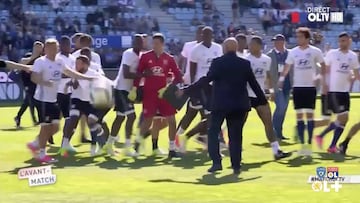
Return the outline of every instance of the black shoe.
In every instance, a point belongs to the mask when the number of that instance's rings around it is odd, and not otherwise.
[[[85,135],[82,135],[81,138],[81,143],[91,143],[91,140],[88,140]]]
[[[283,140],[290,140],[290,138],[284,137],[284,136],[279,139]]]
[[[340,143],[339,148],[339,152],[344,155],[346,155],[346,150],[347,152],[348,145],[343,143]]]
[[[240,175],[241,171],[240,169],[233,169],[233,174],[236,175]]]
[[[20,128],[20,118],[16,117],[15,116],[14,120],[16,124],[16,128]]]
[[[202,145],[207,146],[207,141],[205,136],[197,136],[195,140],[196,142]]]
[[[221,171],[222,169],[222,165],[220,164],[213,164],[208,170],[209,173],[213,173],[217,171]]]
[[[50,137],[48,141],[48,143],[52,145],[55,144],[53,138],[54,137]]]
[[[284,152],[280,150],[278,150],[277,154],[274,155],[275,160],[278,160],[289,157],[292,155],[292,152]]]
[[[180,158],[181,156],[181,154],[175,151],[171,150],[172,151],[169,151],[168,157],[169,159],[174,158]]]

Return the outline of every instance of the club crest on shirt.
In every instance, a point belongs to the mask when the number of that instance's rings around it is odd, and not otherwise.
[[[264,66],[266,66],[267,62],[265,61],[263,61],[262,64]]]
[[[305,55],[306,57],[310,57],[311,55],[311,53],[306,53]]]
[[[152,64],[154,62],[151,60],[149,60],[149,63]]]
[[[164,59],[166,60],[163,60],[163,65],[168,65],[168,60]]]

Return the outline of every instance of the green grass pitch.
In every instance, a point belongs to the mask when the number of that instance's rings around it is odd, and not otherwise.
[[[232,174],[228,157],[223,160],[224,171],[215,175],[206,174],[206,170],[211,164],[206,153],[200,150],[201,146],[190,140],[188,154],[181,160],[168,161],[166,158],[142,157],[135,161],[120,155],[116,157],[103,157],[89,158],[89,145],[82,145],[78,147],[78,153],[53,165],[53,173],[57,175],[57,182],[53,185],[29,187],[27,180],[19,180],[16,175],[19,168],[37,165],[25,147],[25,143],[32,140],[38,131],[38,127],[31,127],[30,117],[26,111],[22,123],[25,129],[17,131],[13,129],[14,123],[13,118],[18,108],[9,108],[1,107],[0,113],[0,203],[21,202],[31,203],[48,202],[70,203],[81,202],[112,202],[116,203],[125,202],[142,202],[146,203],[155,202],[182,202],[186,203],[217,202],[279,203],[322,202],[359,202],[360,185],[352,184],[343,184],[343,188],[337,193],[314,192],[306,182],[309,175],[315,175],[315,169],[319,166],[339,166],[339,175],[349,175],[360,174],[360,137],[356,137],[349,146],[348,156],[329,155],[322,150],[318,150],[315,146],[312,161],[300,159],[295,155],[279,162],[273,161],[271,149],[267,143],[262,124],[252,110],[244,130],[244,141],[243,166],[240,178],[235,178]],[[341,140],[345,137],[351,125],[360,120],[360,99],[352,99],[352,104],[349,123]],[[285,135],[292,138],[294,133],[295,115],[290,104],[285,123]],[[168,144],[167,131],[162,131],[160,137],[160,147],[167,149]],[[57,150],[61,140],[61,133],[55,136],[56,146],[48,148],[48,152],[53,156]],[[281,147],[287,151],[296,151],[300,146],[290,141]],[[110,125],[115,115],[112,111],[106,119]],[[74,136],[73,144],[77,146],[79,138],[78,133]],[[147,145],[148,155],[152,152],[149,138]],[[332,135],[328,135],[325,141],[325,146],[329,143]],[[177,115],[178,121],[185,111],[183,111]],[[123,128],[120,142],[124,141]],[[316,116],[321,116],[318,110]],[[317,129],[315,134],[322,130]],[[137,107],[137,113],[141,108]]]

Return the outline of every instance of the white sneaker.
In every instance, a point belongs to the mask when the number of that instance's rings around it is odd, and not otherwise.
[[[186,153],[186,151],[187,137],[185,135],[181,135],[180,137],[179,135],[179,152],[182,153]]]
[[[309,143],[309,145],[306,145],[304,151],[304,155],[307,156],[311,156],[312,154],[312,147]]]
[[[163,150],[159,148],[154,150],[153,151],[153,156],[163,156],[168,154]]]
[[[298,156],[306,156],[306,148],[304,144],[302,144],[301,147],[302,148],[298,150]]]
[[[135,152],[135,150],[131,147],[126,147],[124,150],[124,152],[125,156],[132,157],[137,157],[139,154]]]
[[[96,156],[97,154],[97,146],[95,145],[91,145],[90,154],[92,156]]]

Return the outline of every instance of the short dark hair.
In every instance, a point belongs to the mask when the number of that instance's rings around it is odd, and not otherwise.
[[[209,26],[203,26],[205,27],[201,30],[205,31],[203,30],[209,30],[213,32],[213,28]]]
[[[62,42],[67,41],[71,41],[69,36],[63,35],[62,37],[61,35],[60,41]]]
[[[346,32],[341,32],[338,36],[338,38],[345,37],[350,37],[350,35]]]
[[[163,34],[159,33],[155,33],[152,38],[153,40],[158,39],[163,43],[165,42],[165,38]]]
[[[86,47],[85,47],[80,50],[80,54],[89,57],[87,58],[91,57],[91,52],[90,48]]]
[[[77,60],[80,60],[85,63],[89,65],[90,63],[90,61],[88,57],[84,55],[81,55],[77,57]]]
[[[93,41],[92,37],[91,36],[87,34],[82,34],[84,35],[80,36],[80,43],[92,43]]]
[[[75,34],[71,36],[72,41],[73,43],[75,39],[78,38],[79,38],[85,34],[83,33],[75,33]]]
[[[206,26],[202,24],[197,26],[197,30],[203,30]]]
[[[253,41],[260,45],[264,44],[263,43],[263,41],[261,37],[259,36],[252,36],[251,41]]]
[[[238,35],[237,33],[235,37],[237,40],[242,39],[246,40],[246,35],[242,33],[239,33]]]
[[[302,33],[306,39],[310,39],[311,37],[311,32],[309,28],[305,27],[300,27],[296,29],[296,33]]]

